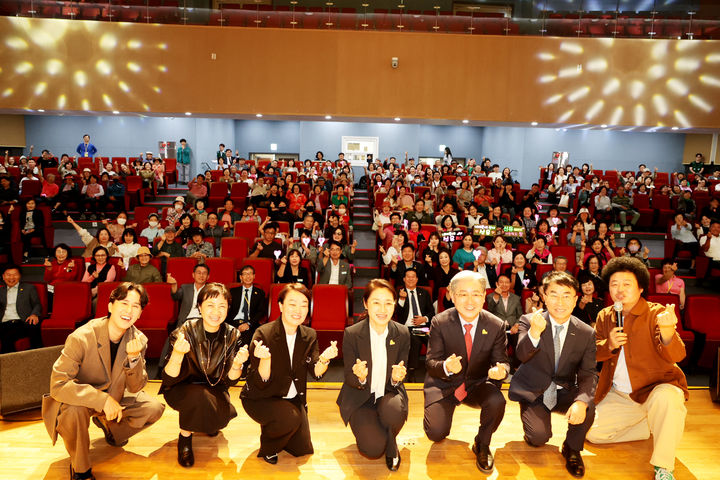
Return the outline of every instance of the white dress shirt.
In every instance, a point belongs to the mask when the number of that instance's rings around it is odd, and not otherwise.
[[[623,393],[629,394],[633,391],[630,379],[623,347],[621,347],[613,378],[613,387],[614,389]]]
[[[376,401],[384,395],[387,371],[387,354],[386,341],[388,333],[387,325],[382,334],[379,334],[370,326],[370,340],[372,364],[371,378],[371,392],[374,396]]]
[[[21,319],[17,311],[17,298],[19,291],[19,284],[16,284],[15,286],[7,288],[7,302],[4,315],[1,322],[6,322]]]
[[[398,304],[403,308],[406,302],[410,302],[408,306],[408,315],[405,322],[406,326],[410,327],[414,326],[413,318],[412,299],[412,295],[414,295],[417,302],[418,311],[418,315],[422,317],[422,315],[419,309],[419,300],[417,297],[417,289],[412,289],[414,290],[406,289],[408,296],[406,299],[399,299]]]
[[[713,260],[720,261],[720,237],[712,237],[710,240],[710,245],[709,249],[705,252],[707,256],[713,259]],[[705,245],[709,237],[710,236],[705,236],[700,239],[700,245],[701,247]]]
[[[478,320],[479,316],[475,318],[472,322],[467,322],[458,314],[461,324],[461,331],[464,339],[465,333],[465,325],[472,325],[470,332],[471,339],[474,341],[475,334],[477,329]],[[447,376],[453,375],[447,368],[446,364],[447,360],[443,362],[443,368],[446,375]],[[467,358],[467,353],[464,355],[459,355]]]
[[[243,286],[241,303],[239,311],[236,315],[235,320],[241,320],[248,321],[249,319],[244,319],[244,308],[246,301],[246,297],[251,300],[252,290],[252,286],[248,288]],[[194,303],[196,303],[197,295],[196,291]],[[250,310],[250,306],[248,303],[248,311]]]
[[[292,335],[285,335],[289,353],[290,363],[291,369],[292,367],[293,358],[294,352],[294,348],[297,332]],[[291,399],[297,396],[297,391],[295,386],[294,381],[291,380],[291,384],[287,393],[283,398],[287,399]]]
[[[187,317],[188,319],[195,318],[200,318],[201,316],[198,308],[197,307],[197,299],[199,293],[205,285],[202,286],[198,289],[193,283],[193,289],[194,291],[192,303],[192,307]]]
[[[563,347],[567,336],[570,323],[568,319],[563,325],[564,327],[560,333],[560,351],[562,352]],[[553,346],[554,344],[554,340],[555,330],[560,324],[554,320],[552,316],[548,313],[548,317],[550,321],[551,330],[551,334],[553,339]],[[541,338],[534,338],[528,330],[528,336],[534,348],[538,348],[537,347]],[[558,390],[562,388],[561,386],[557,386]],[[553,359],[554,357],[554,349],[553,351]]]
[[[330,276],[328,284],[333,285],[339,285],[340,263],[339,259],[336,265],[331,258],[329,261],[330,267]]]

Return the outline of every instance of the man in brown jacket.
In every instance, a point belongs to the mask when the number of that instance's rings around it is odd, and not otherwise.
[[[124,446],[130,437],[158,420],[164,411],[164,405],[142,391],[147,381],[144,357],[148,339],[134,326],[149,298],[141,285],[125,282],[110,294],[109,316],[92,320],[69,335],[60,356],[53,366],[50,385],[50,395],[43,397],[42,410],[43,420],[54,445],[58,435],[62,437],[71,459],[70,473],[72,479],[93,479],[89,453],[90,438],[88,430],[90,419],[102,430],[108,443],[113,446]]]
[[[601,273],[608,286],[613,301],[622,303],[622,312],[616,313],[612,307],[605,308],[598,314],[596,326],[597,361],[603,363],[595,396],[596,408],[596,419],[586,438],[593,443],[614,443],[647,439],[652,433],[654,450],[650,462],[654,467],[654,480],[674,480],[675,452],[683,433],[686,410],[684,403],[689,395],[685,376],[676,363],[685,357],[685,346],[676,330],[677,318],[674,305],[662,305],[648,302],[640,295],[648,290],[650,278],[646,266],[638,259],[631,257],[618,257],[609,261]],[[618,316],[622,319],[623,326],[618,326]]]

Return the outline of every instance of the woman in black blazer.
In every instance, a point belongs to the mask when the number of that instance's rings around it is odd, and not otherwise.
[[[315,330],[302,325],[308,314],[311,297],[310,291],[303,284],[288,284],[278,296],[282,318],[259,327],[256,331],[250,349],[251,364],[248,370],[246,383],[241,393],[242,404],[247,414],[261,426],[260,448],[257,455],[270,464],[277,464],[279,451],[285,450],[295,457],[314,453],[308,422],[306,394],[308,372],[318,379],[324,375],[331,359],[337,357],[338,351],[334,341],[322,354],[318,355],[318,344]]]
[[[48,247],[45,235],[45,220],[42,211],[36,209],[36,201],[33,199],[29,199],[22,208],[20,213],[19,220],[21,240],[23,245],[23,263],[29,262],[29,254],[31,246],[31,242],[33,237],[39,238],[43,247],[43,255],[46,255]]]
[[[280,262],[276,275],[276,283],[301,283],[309,287],[309,283],[310,275],[307,268],[306,268],[301,265],[302,257],[300,251],[296,249],[291,249],[285,257],[280,258]]]
[[[407,420],[408,412],[408,398],[403,382],[405,377],[410,345],[410,334],[407,327],[392,320],[397,295],[390,283],[382,279],[374,279],[368,283],[363,296],[363,302],[367,310],[363,320],[346,329],[343,338],[344,372],[344,382],[337,400],[344,423],[349,424],[356,439],[359,452],[370,458],[378,458],[385,453],[387,469],[395,472],[399,467],[401,459],[397,446],[396,437]]]
[[[531,288],[537,286],[537,281],[535,273],[528,265],[525,256],[522,252],[518,251],[513,255],[513,262],[511,266],[506,267],[503,271],[505,275],[509,276],[514,293],[522,297],[522,293],[524,289]]]

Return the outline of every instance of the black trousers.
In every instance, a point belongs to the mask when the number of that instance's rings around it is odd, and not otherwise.
[[[30,252],[32,238],[39,238],[43,247],[43,255],[47,254],[48,247],[45,235],[43,230],[39,230],[37,229],[30,233],[26,234],[21,232],[21,239],[23,246],[23,254]]]
[[[179,425],[182,430],[212,434],[226,427],[230,420],[238,415],[230,400],[228,389],[224,386],[220,385],[213,387],[207,384],[180,383],[171,387],[164,392],[164,397],[170,407],[179,412]]]
[[[473,408],[481,408],[479,431],[475,439],[477,444],[489,446],[492,434],[496,431],[504,416],[506,401],[499,388],[494,383],[486,382],[477,385],[469,390],[467,396],[462,403]],[[431,440],[437,442],[443,440],[450,432],[454,410],[460,403],[453,394],[425,407],[423,424],[426,435]]]
[[[689,251],[691,254],[693,262],[695,257],[697,257],[699,250],[699,242],[692,242],[688,243],[682,242],[676,242],[675,247],[673,253],[673,258],[677,258],[678,253],[682,251]]]
[[[285,399],[277,397],[255,399],[241,398],[243,407],[248,415],[261,426],[260,448],[257,456],[262,457],[276,454],[283,450],[297,457],[314,453],[310,434],[307,411],[303,396],[298,395],[292,399]]]
[[[422,346],[427,345],[429,336],[425,335],[419,335],[411,334],[411,342],[408,359],[408,369],[413,370],[417,369],[420,362],[421,350]]]
[[[8,353],[16,351],[15,342],[21,338],[29,337],[32,349],[42,347],[41,327],[40,323],[33,325],[24,321],[18,320],[13,321],[0,322],[0,353]]]
[[[520,402],[521,417],[524,433],[528,441],[534,446],[544,445],[552,437],[551,418],[551,411],[543,404],[543,396],[541,395],[533,403]],[[586,435],[593,423],[595,416],[595,402],[589,402],[585,420],[582,424],[574,425],[569,423],[565,441],[570,448],[577,451],[582,451]],[[577,389],[559,389],[557,393],[557,403],[552,412],[565,413],[572,404],[577,394]]]
[[[358,449],[361,454],[369,458],[380,458],[384,453],[386,457],[396,457],[398,452],[396,438],[407,420],[408,412],[408,404],[405,396],[398,393],[387,393],[376,402],[374,395],[351,415],[349,422],[352,431],[356,439]]]

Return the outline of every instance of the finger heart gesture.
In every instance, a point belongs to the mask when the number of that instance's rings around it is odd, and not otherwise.
[[[255,347],[253,352],[255,357],[261,359],[267,359],[271,357],[271,354],[268,347],[262,343],[262,340],[258,341],[259,340],[254,340]]]

